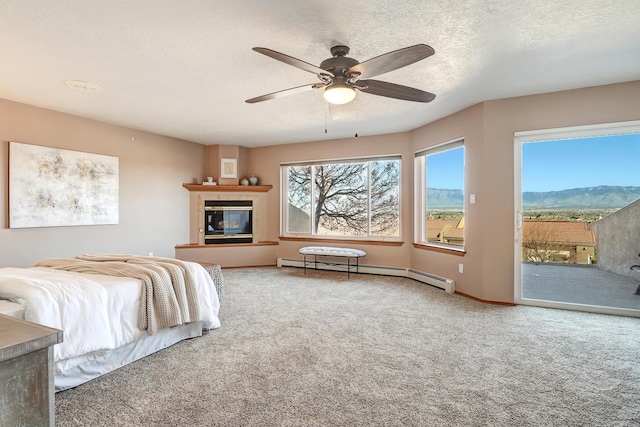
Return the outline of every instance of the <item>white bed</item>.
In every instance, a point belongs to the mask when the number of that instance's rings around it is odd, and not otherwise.
[[[128,277],[121,277],[64,271],[46,267],[18,268],[0,268],[0,312],[30,321],[63,330],[63,342],[54,347],[55,389],[59,391],[73,387],[185,339],[200,336],[205,331],[220,327],[218,316],[220,304],[213,276],[198,263],[186,263],[193,267],[199,310],[198,318],[186,323],[152,332],[139,327],[139,317],[144,286],[141,280]]]

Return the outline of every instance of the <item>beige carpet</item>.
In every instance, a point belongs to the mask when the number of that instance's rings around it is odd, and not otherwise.
[[[58,426],[528,426],[624,426],[640,424],[640,323],[638,319],[521,306],[507,307],[483,304],[406,279],[354,274],[349,281],[344,273],[310,271],[306,277],[299,268],[225,269],[225,295],[221,312],[222,328],[200,338],[186,341],[81,386],[56,395],[56,420]]]

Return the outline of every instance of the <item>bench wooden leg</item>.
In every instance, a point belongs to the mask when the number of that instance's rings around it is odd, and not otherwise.
[[[329,255],[303,254],[303,263],[304,275],[306,275],[307,263],[314,262],[314,270],[317,270],[318,259],[316,258],[319,256],[327,256],[332,257],[347,258],[347,272],[348,278],[350,278],[351,266],[352,266],[351,261],[352,257],[356,259],[356,273],[359,274],[359,256]],[[321,261],[319,262],[326,265],[330,265],[337,266],[342,265],[341,263]],[[314,255],[314,261],[307,261],[307,255]]]

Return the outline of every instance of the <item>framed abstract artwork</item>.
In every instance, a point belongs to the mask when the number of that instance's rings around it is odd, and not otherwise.
[[[9,228],[16,228],[118,224],[119,218],[119,159],[116,157],[13,142],[9,142]]]
[[[233,158],[221,158],[221,162],[220,177],[223,178],[237,178],[237,159]]]

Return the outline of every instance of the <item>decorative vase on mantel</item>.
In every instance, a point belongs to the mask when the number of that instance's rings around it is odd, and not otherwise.
[[[254,175],[252,175],[248,178],[250,185],[254,186],[258,184],[258,177]]]
[[[249,184],[249,180],[248,182],[247,178],[242,178],[240,182],[241,185],[244,186],[248,186]]]

